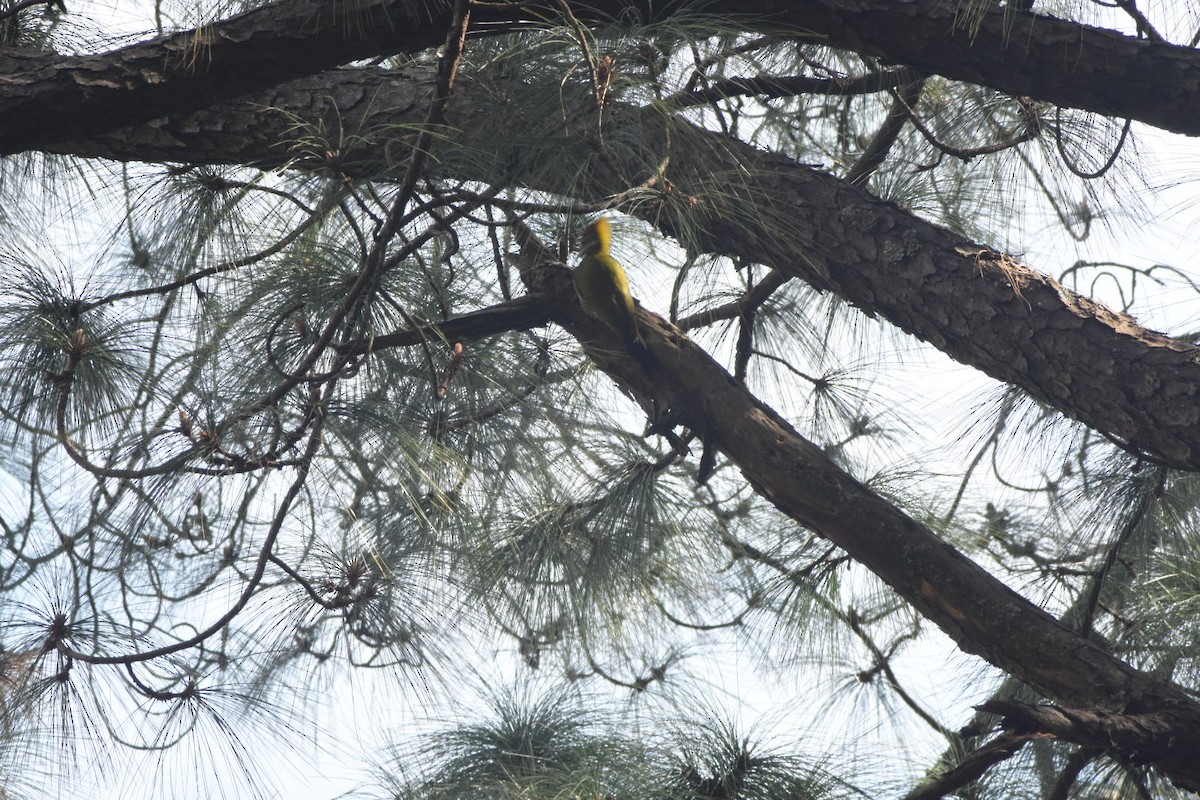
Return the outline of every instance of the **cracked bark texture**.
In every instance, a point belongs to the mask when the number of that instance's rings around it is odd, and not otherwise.
[[[1002,728],[1019,733],[1042,733],[1104,752],[1113,751],[1142,760],[1160,763],[1173,757],[1172,751],[1177,748],[1177,738],[1182,735],[1197,736],[1196,730],[1187,735],[1180,726],[1178,710],[1151,708],[1132,713],[1123,713],[1063,708],[1047,705],[1033,705],[1002,701],[992,701],[980,706],[981,710],[1002,715]]]
[[[1132,448],[1179,467],[1200,468],[1198,348],[1155,334],[985,247],[959,238],[832,176],[646,109],[614,107],[610,126],[643,147],[623,161],[615,150],[596,160],[580,137],[525,120],[464,75],[451,109],[457,147],[443,161],[445,171],[463,179],[514,182],[595,201],[651,177],[646,165],[666,162],[662,194],[631,208],[692,248],[760,262],[838,293],[970,365],[1015,384]],[[365,2],[356,6],[356,25],[321,15],[329,3],[286,2],[209,28],[203,38],[187,33],[103,55],[68,57],[0,51],[0,153],[32,148],[138,161],[283,165],[297,156],[286,147],[293,118],[263,108],[289,112],[335,132],[423,122],[433,77],[426,71],[324,70],[352,59],[438,45],[449,20],[449,4]],[[1200,707],[1178,687],[1136,670],[1050,617],[841,470],[676,330],[643,316],[665,375],[650,376],[593,348],[596,362],[643,401],[680,408],[683,421],[708,434],[763,496],[867,565],[960,644],[1058,700],[1092,714],[1151,715],[1177,735],[1143,743],[1151,757],[1181,786],[1200,789]],[[1200,57],[1192,50],[1150,43],[1035,15],[990,12],[970,31],[942,5],[914,0],[814,0],[804,3],[743,2],[726,17],[751,29],[802,29],[835,44],[1006,91],[1200,134]],[[490,161],[468,157],[502,130],[548,147],[575,149],[588,169],[570,179],[538,168],[536,151]],[[605,333],[580,314],[564,272],[546,268],[535,285],[560,323],[585,341],[604,341]],[[357,175],[386,173],[388,142],[346,153],[341,167]],[[546,6],[480,10],[481,30],[530,23]],[[487,331],[540,318],[527,303],[477,322]],[[591,22],[619,13],[628,4],[599,1],[579,17]]]
[[[88,137],[167,114],[197,110],[284,81],[377,55],[416,51],[440,45],[451,19],[451,3],[441,0],[372,0],[337,5],[319,0],[288,0],[204,28],[144,42],[114,52],[66,57],[0,47],[0,154],[40,147],[55,139]],[[1140,121],[1174,132],[1200,136],[1200,51],[1141,39],[1032,13],[993,9],[969,21],[958,17],[959,4],[926,0],[744,0],[735,3],[726,0],[705,5],[703,11],[751,31],[818,39],[832,45],[901,62],[942,75],[1057,104]],[[497,4],[472,11],[475,34],[536,25],[562,13],[555,3],[533,2],[506,9]],[[574,10],[581,20],[594,25],[633,16],[645,22],[675,13],[674,7],[638,0],[591,0]]]
[[[638,326],[660,365],[663,374],[648,374],[630,359],[612,356],[623,352],[620,340],[604,326],[586,316],[578,306],[567,269],[547,264],[526,277],[530,290],[546,295],[553,319],[584,343],[592,359],[646,408],[673,408],[684,425],[702,431],[740,470],[757,492],[793,519],[818,532],[877,574],[921,613],[948,634],[962,650],[978,655],[1063,704],[1086,708],[1099,719],[1127,718],[1142,726],[1154,723],[1153,735],[1124,737],[1119,744],[1155,762],[1179,787],[1200,791],[1200,704],[1181,688],[1135,669],[1026,600],[918,522],[843,471],[820,448],[802,437],[770,407],[758,400],[697,345],[664,320],[642,309]],[[527,261],[536,263],[548,253],[526,250]]]
[[[117,127],[142,123],[168,113],[195,110],[291,79],[324,71],[353,60],[379,53],[421,49],[428,46],[420,21],[428,24],[423,3],[329,3],[322,0],[292,0],[245,14],[211,25],[139,43],[108,53],[67,56],[0,47],[0,127],[0,154],[36,148],[58,139],[93,136]]]
[[[491,182],[506,181],[598,202],[650,177],[646,166],[669,159],[665,175],[673,190],[650,203],[643,195],[629,210],[694,249],[764,264],[837,293],[869,314],[882,317],[961,362],[1020,388],[1139,454],[1176,468],[1200,469],[1200,347],[1142,327],[1135,320],[1067,290],[1051,278],[990,249],[945,230],[822,171],[648,109],[615,107],[608,128],[639,144],[637,149],[609,149],[600,159],[579,137],[547,129],[543,120],[525,118],[504,99],[504,86],[485,88],[465,74],[449,111],[454,145],[443,167],[453,178]],[[296,156],[286,145],[297,116],[331,132],[335,143],[340,125],[347,131],[420,124],[433,77],[428,70],[413,69],[388,73],[344,70],[284,84],[244,101],[47,149],[126,160],[280,166]],[[386,140],[345,153],[343,168],[362,176],[387,170]],[[539,151],[573,148],[577,162],[591,167],[571,175],[544,170]],[[509,137],[526,145],[489,159],[470,157]]]

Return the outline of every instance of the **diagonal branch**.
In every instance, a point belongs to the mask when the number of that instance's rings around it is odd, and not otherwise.
[[[623,355],[615,333],[583,314],[574,295],[569,270],[541,261],[542,267],[522,274],[530,291],[547,295],[554,320],[582,342],[592,360],[645,408],[670,409],[679,423],[700,431],[738,467],[755,491],[797,522],[821,534],[880,577],[920,613],[943,629],[963,651],[976,654],[1045,694],[1071,706],[1094,710],[1098,719],[1108,710],[1156,723],[1153,735],[1123,739],[1124,746],[1156,764],[1184,789],[1200,790],[1200,704],[1173,684],[1137,670],[1026,600],[895,506],[840,469],[820,448],[802,437],[773,410],[740,386],[725,369],[673,326],[651,313],[640,311],[639,328],[662,368],[652,377]],[[527,264],[548,256],[534,241],[518,235]]]
[[[132,45],[113,52],[71,57],[0,47],[0,155],[42,147],[51,141],[90,138],[122,125],[136,125],[167,114],[194,111],[285,81],[378,55],[427,49],[440,45],[453,16],[449,0],[371,0],[335,5],[322,0],[286,0],[206,27]],[[999,91],[1149,124],[1188,135],[1200,135],[1200,51],[1131,37],[1111,31],[1010,9],[990,9],[968,24],[958,16],[958,4],[926,0],[809,0],[799,3],[770,0],[718,0],[703,9],[707,15],[721,16],[728,25],[783,38],[789,29],[808,39],[817,34],[830,45],[907,64],[919,70],[992,87]],[[473,11],[475,35],[544,25],[562,15],[556,0],[532,0],[522,3],[483,3]],[[572,9],[584,24],[599,25],[635,15],[645,22],[681,13],[679,7],[645,0],[591,0]]]
[[[958,791],[979,778],[991,767],[1013,756],[1030,740],[1038,737],[1037,734],[1021,733],[1004,733],[973,751],[955,766],[933,780],[921,785],[905,796],[903,800],[937,800]]]
[[[1175,746],[1174,737],[1180,734],[1171,712],[1155,708],[1135,709],[1127,713],[1112,713],[1104,711],[1063,708],[1050,705],[1034,705],[1005,701],[988,701],[979,710],[1002,715],[1001,727],[1018,734],[1048,735],[1103,752],[1116,751],[1125,755],[1133,754],[1140,763],[1155,762]]]
[[[1162,335],[1071,291],[1011,257],[945,230],[830,174],[648,109],[611,105],[611,125],[645,144],[641,154],[607,150],[600,159],[579,141],[544,132],[538,121],[511,114],[501,92],[496,102],[464,75],[447,117],[459,135],[459,152],[492,151],[498,139],[528,142],[530,155],[493,162],[465,158],[442,165],[453,178],[499,185],[523,184],[539,190],[601,202],[628,190],[628,175],[645,174],[645,163],[667,163],[653,203],[640,192],[631,210],[698,252],[719,253],[745,263],[758,263],[836,292],[868,314],[880,316],[964,363],[1020,388],[1141,455],[1175,468],[1200,469],[1200,347]],[[269,97],[291,103],[278,114],[262,112],[268,95],[54,149],[122,159],[281,165],[288,162],[285,142],[297,116],[317,127],[339,124],[364,129],[418,125],[424,120],[418,98],[434,79],[427,69],[398,72],[342,71],[278,87]],[[362,176],[386,169],[385,142],[360,145],[352,170]],[[552,148],[577,153],[583,171],[546,170],[541,154]]]
[[[851,184],[865,186],[869,178],[884,162],[910,118],[917,121],[911,110],[920,97],[925,85],[925,79],[919,76],[912,82],[901,86],[895,93],[892,105],[882,124],[857,160],[846,173],[844,177]]]
[[[0,153],[11,153],[42,146],[56,140],[94,136],[119,126],[136,125],[166,114],[198,110],[217,102],[373,55],[412,49],[423,49],[440,43],[451,20],[451,3],[440,0],[429,2],[372,2],[331,4],[325,0],[288,0],[207,26],[141,42],[112,52],[72,56],[0,47],[0,118],[6,121],[0,132]],[[441,18],[431,24],[428,16]]]

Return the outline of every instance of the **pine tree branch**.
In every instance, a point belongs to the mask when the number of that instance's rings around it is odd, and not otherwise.
[[[1036,734],[1024,734],[1004,733],[968,754],[962,761],[935,779],[922,785],[905,796],[903,800],[937,800],[960,790],[983,775],[989,768],[1013,756],[1031,739],[1038,738]]]
[[[872,93],[921,81],[924,76],[912,69],[903,68],[895,70],[846,77],[784,76],[768,75],[728,78],[712,82],[702,90],[682,91],[663,99],[663,103],[674,110],[715,102],[735,96],[754,96],[764,98],[791,97],[802,94],[815,94],[829,96],[840,96]]]
[[[343,349],[348,354],[360,354],[390,348],[412,346],[430,338],[441,339],[452,342],[463,340],[484,338],[516,330],[525,330],[546,325],[550,322],[546,299],[538,296],[524,296],[438,322],[431,322],[417,328],[378,336],[370,341]]]
[[[1060,771],[1054,784],[1046,795],[1044,800],[1068,800],[1080,774],[1087,765],[1097,758],[1100,753],[1096,748],[1086,747],[1078,747],[1067,759]]]
[[[614,127],[633,132],[666,164],[658,203],[646,203],[641,195],[630,209],[699,252],[718,253],[748,263],[759,263],[836,292],[867,313],[880,316],[962,362],[1019,388],[1100,432],[1132,452],[1171,467],[1200,470],[1200,347],[1141,327],[1132,317],[1111,311],[1008,256],[940,228],[827,173],[650,110],[613,105],[608,109]],[[253,163],[268,167],[290,163],[285,142],[298,117],[324,130],[400,129],[423,122],[424,106],[416,100],[433,86],[429,69],[395,72],[339,71],[277,87],[268,95],[52,149],[130,160],[208,163]],[[644,170],[642,163],[622,162],[608,152],[584,178],[571,172],[546,170],[541,159],[506,164],[507,172],[494,171],[495,163],[464,159],[444,164],[455,179],[524,185],[598,202],[628,190],[628,176]],[[463,151],[490,148],[501,133],[514,138],[541,136],[521,127],[465,76],[448,113]],[[355,162],[338,165],[350,174],[367,175],[386,169],[386,142],[358,145]],[[262,111],[272,100],[288,103],[278,114]],[[579,149],[580,141],[562,137],[553,146]],[[725,191],[733,180],[740,192]]]
[[[671,409],[678,423],[702,432],[740,469],[755,491],[793,519],[828,539],[875,573],[923,615],[943,629],[963,651],[975,654],[1066,705],[1086,709],[1099,721],[1109,712],[1132,721],[1121,744],[1159,767],[1183,788],[1200,791],[1200,704],[1174,684],[1139,671],[1026,600],[912,518],[840,469],[819,447],[800,436],[783,418],[735,382],[730,374],[674,326],[641,309],[639,328],[662,368],[653,377],[623,356],[614,332],[584,314],[575,297],[568,269],[542,260],[540,269],[526,269],[522,276],[531,292],[548,294],[554,320],[579,339],[597,365],[648,409]],[[519,232],[526,263],[539,263],[537,244]],[[1147,735],[1138,737],[1137,725],[1154,725]],[[1070,741],[1093,742],[1080,734]]]
[[[736,300],[680,318],[676,323],[682,330],[687,331],[710,325],[719,320],[729,320],[742,318],[748,311],[756,310],[769,300],[771,296],[790,279],[778,271],[772,271]]]
[[[1144,328],[1131,318],[1075,293],[1014,258],[929,223],[830,174],[679,121],[667,122],[642,109],[620,118],[614,108],[614,125],[639,130],[639,142],[670,143],[664,183],[671,188],[661,205],[646,203],[628,208],[685,243],[694,252],[718,253],[744,263],[760,263],[838,294],[871,315],[880,316],[959,361],[1020,389],[1090,426],[1132,452],[1168,466],[1200,469],[1200,347]],[[619,173],[596,170],[584,191],[612,195],[625,185]]]
[[[1091,635],[1096,613],[1101,606],[1101,600],[1107,588],[1106,584],[1113,568],[1122,552],[1155,505],[1160,502],[1165,492],[1168,473],[1166,469],[1159,468],[1153,471],[1153,488],[1144,492],[1137,499],[1107,550],[1099,568],[1092,576],[1090,585],[1087,589],[1080,616],[1079,629],[1084,635]]]
[[[193,111],[292,79],[372,56],[429,49],[440,44],[452,18],[452,4],[444,0],[369,0],[353,4],[330,4],[321,0],[286,0],[207,27],[133,45],[114,52],[71,57],[0,47],[0,119],[7,121],[0,135],[0,155],[44,147],[54,141],[89,138],[121,126],[139,124],[166,114]],[[1135,119],[1175,132],[1200,136],[1200,54],[1194,49],[1125,36],[1112,31],[1010,9],[990,9],[969,22],[959,18],[957,4],[925,0],[811,0],[802,4],[771,0],[722,0],[704,9],[748,30],[780,36],[790,27],[801,37],[819,36],[828,44],[903,63],[920,70],[991,87],[1003,92],[1118,117]],[[511,4],[484,4],[474,12],[475,35],[538,25],[562,15],[555,0]],[[647,0],[592,0],[572,10],[586,24],[602,24],[637,13],[645,22],[677,12]]]
[[[0,118],[6,121],[0,132],[0,154],[35,148],[57,140],[93,136],[116,127],[142,123],[165,114],[203,109],[217,102],[373,55],[426,48],[440,44],[451,21],[451,3],[445,1],[329,3],[324,0],[287,0],[213,24],[131,45],[112,52],[75,56],[0,47]]]
[[[903,85],[893,93],[893,103],[884,121],[860,156],[846,173],[844,179],[853,185],[866,185],[869,178],[884,162],[910,118],[916,123],[918,119],[912,110],[921,96],[926,80],[921,76],[911,83]]]
[[[818,0],[802,4],[805,26],[827,37],[828,44],[880,57],[950,78],[987,86],[1014,96],[1025,96],[1067,107],[1079,108],[1114,117],[1134,119],[1174,132],[1200,136],[1200,54],[1193,49],[1135,38],[1112,31],[994,5],[986,11],[972,11],[969,20],[962,12],[963,4],[933,0]],[[791,16],[788,23],[801,24]]]
[[[991,701],[978,708],[983,711],[1003,715],[1002,727],[1018,734],[1045,734],[1103,752],[1115,752],[1120,756],[1145,764],[1157,762],[1162,755],[1175,747],[1174,737],[1179,734],[1174,713],[1155,708],[1133,709],[1126,713],[1063,708],[1049,705],[1032,705],[1003,701]],[[1195,790],[1196,786],[1180,785]],[[1196,742],[1189,747],[1197,748]],[[1195,769],[1200,772],[1200,764]]]

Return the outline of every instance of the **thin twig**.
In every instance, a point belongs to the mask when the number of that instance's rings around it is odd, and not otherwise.
[[[1165,486],[1168,470],[1164,467],[1156,467],[1155,472],[1156,479],[1151,490],[1143,492],[1134,508],[1106,554],[1090,588],[1080,624],[1080,631],[1085,637],[1090,634],[1105,582],[1122,549],[1141,524],[1155,502],[1160,499]]]
[[[739,96],[753,96],[763,98],[783,98],[806,94],[829,96],[843,96],[869,94],[919,81],[923,76],[917,70],[902,68],[893,71],[869,73],[852,77],[819,77],[804,75],[784,76],[762,75],[750,77],[734,77],[711,82],[704,89],[679,91],[661,101],[667,109],[676,110]]]
[[[845,176],[845,180],[854,185],[864,185],[870,176],[881,166],[909,120],[908,110],[917,104],[926,81],[923,78],[901,87],[894,97],[892,105],[885,120],[863,152]]]
[[[737,300],[684,317],[676,322],[677,327],[685,331],[707,326],[719,320],[735,319],[740,318],[748,308],[757,309],[771,297],[773,293],[783,286],[790,278],[777,270],[772,270],[757,284]]]
[[[1003,733],[987,744],[972,752],[957,765],[936,779],[919,787],[905,796],[904,800],[936,800],[959,790],[979,778],[989,768],[1012,757],[1029,741],[1038,738],[1050,738],[1046,735]]]
[[[924,123],[911,105],[905,102],[900,92],[892,89],[892,94],[901,104],[917,129],[927,141],[941,153],[958,158],[963,161],[969,161],[979,156],[997,153],[1036,138],[1041,132],[1041,126],[1029,107],[1029,100],[1022,98],[1016,98],[1022,107],[1022,118],[1024,122],[1024,130],[1005,141],[972,148],[960,148],[942,142]]]
[[[324,415],[321,415],[312,429],[304,455],[299,464],[296,476],[281,499],[256,561],[255,569],[239,597],[225,613],[210,625],[192,636],[174,643],[150,650],[118,656],[102,656],[79,652],[61,642],[55,648],[69,658],[96,665],[130,664],[159,658],[191,648],[203,642],[224,628],[245,609],[261,583],[274,548],[292,505],[307,479],[313,459],[322,441]],[[333,391],[333,383],[326,386],[326,396]]]

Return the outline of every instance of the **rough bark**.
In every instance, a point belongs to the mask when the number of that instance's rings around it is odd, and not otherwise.
[[[84,138],[167,114],[196,110],[290,79],[312,74],[358,59],[439,46],[451,19],[450,3],[440,0],[366,0],[355,4],[289,0],[208,27],[142,43],[109,53],[67,57],[0,47],[0,155],[43,146],[55,139]],[[1119,117],[1128,117],[1180,133],[1200,136],[1200,53],[1196,49],[1137,39],[1102,29],[1009,9],[988,11],[969,23],[957,17],[960,4],[921,0],[722,0],[704,7],[705,15],[719,15],[729,24],[785,37],[788,32],[1013,94]],[[473,10],[476,34],[538,24],[562,15],[556,2],[530,2],[506,8],[499,4]],[[643,21],[678,12],[678,7],[639,0],[590,0],[574,10],[583,21],[596,25],[636,13]]]
[[[544,189],[600,197],[628,188],[630,176],[671,156],[659,184],[664,196],[640,212],[691,245],[763,263],[823,285],[985,371],[1023,387],[1114,437],[1176,465],[1198,468],[1198,348],[1159,336],[1067,292],[1042,276],[926,223],[833,177],[683,123],[672,123],[670,137],[651,135],[669,123],[641,109],[614,109],[640,141],[664,148],[630,162],[593,170],[567,188],[548,172],[504,175]],[[547,267],[532,288],[550,295],[548,307],[557,321],[587,344],[597,363],[649,407],[675,409],[680,422],[702,432],[745,473],[754,488],[797,521],[823,534],[877,574],[959,644],[1063,703],[1090,713],[1159,721],[1171,735],[1121,739],[1141,756],[1156,763],[1181,786],[1200,790],[1200,707],[1178,687],[1139,672],[1044,613],[840,469],[677,330],[646,313],[641,322],[663,372],[649,375],[627,360],[612,357],[621,347],[579,311],[566,272]],[[349,103],[325,98],[312,81],[279,85],[280,79],[372,53],[354,49],[372,35],[330,35],[328,62],[311,54],[311,32],[300,27],[300,40],[219,35],[211,47],[185,39],[125,59],[113,73],[102,55],[66,62],[35,57],[36,69],[0,67],[0,116],[7,120],[0,150],[61,143],[58,150],[141,160],[280,164],[288,159],[282,125],[261,111],[264,104],[345,120],[355,106],[386,111],[375,122],[403,123],[406,108],[423,118],[427,75],[387,82],[377,74],[323,76]],[[934,27],[953,18],[930,15],[933,5],[916,2],[814,2],[741,4],[742,11],[816,31],[823,24],[831,41],[886,55],[912,32],[906,58],[924,68],[1022,93],[1078,91],[1063,103],[1131,117],[1164,109],[1195,126],[1195,52],[1153,45],[1040,17],[1017,49],[985,19],[969,49],[963,33]],[[466,85],[455,110],[467,131],[495,132],[487,123],[510,124],[496,107]],[[404,29],[405,45],[391,31],[373,46],[396,50],[417,46],[423,32],[442,37],[441,5],[421,5],[428,17]],[[114,129],[171,110],[197,109],[266,85],[274,88],[254,100],[166,120],[140,129]],[[1164,77],[1170,99],[1139,83],[1136,98],[1129,98],[1125,74]],[[341,167],[365,172],[386,166],[385,145]],[[1048,31],[1074,36],[1072,48],[1023,46]],[[274,47],[281,61],[266,73],[252,73]],[[211,62],[202,70],[179,60],[185,53],[202,54]],[[537,318],[523,306],[510,310],[521,322]],[[468,178],[495,179],[477,162]],[[1077,75],[1079,62],[1101,63],[1106,64]],[[552,146],[587,147],[570,139]],[[462,170],[473,162],[446,160]],[[288,3],[288,9],[322,4]]]
[[[762,264],[834,291],[855,305],[928,342],[956,360],[1020,388],[1136,452],[1175,467],[1197,469],[1200,460],[1200,348],[1147,329],[1133,319],[1076,294],[1011,257],[942,229],[827,173],[678,121],[668,124],[643,111],[632,122],[643,126],[642,142],[670,143],[665,179],[688,203],[669,203],[642,213],[665,231],[677,234],[696,249]],[[622,191],[621,174],[595,172],[597,193]]]
[[[1064,708],[1048,705],[1031,705],[1012,702],[993,701],[980,706],[980,710],[1002,715],[1002,726],[1007,730],[1027,734],[1048,734],[1060,739],[1096,749],[1139,764],[1154,763],[1170,774],[1174,770],[1199,771],[1195,763],[1197,755],[1181,752],[1176,746],[1179,736],[1198,736],[1190,714],[1181,715],[1179,708],[1151,708],[1140,712],[1124,713]],[[1180,758],[1190,759],[1191,763],[1172,764]]]
[[[971,19],[960,18],[965,7],[981,4],[930,0],[809,0],[796,6],[788,22],[820,33],[831,45],[892,60],[958,80],[987,86],[1006,93],[1121,118],[1131,118],[1177,133],[1200,136],[1200,52],[1193,48],[1158,43],[1047,16],[995,6],[984,13],[970,12]]]
[[[1022,389],[1134,451],[1176,468],[1200,469],[1200,348],[1150,330],[1060,286],[1056,281],[1010,258],[940,228],[827,173],[645,109],[614,107],[609,128],[639,142],[643,152],[610,149],[601,158],[579,138],[556,134],[489,97],[465,74],[450,110],[456,144],[444,164],[460,179],[513,182],[596,201],[650,177],[646,165],[668,161],[659,202],[647,202],[644,194],[630,210],[696,249],[763,264],[833,290],[868,313],[884,318],[962,362]],[[79,154],[140,161],[282,165],[294,157],[286,140],[297,116],[336,134],[339,126],[355,131],[420,124],[433,75],[420,69],[386,74],[347,69],[281,85],[245,101],[53,148]],[[338,166],[366,175],[387,169],[387,141],[360,144]],[[536,153],[573,148],[579,164],[594,162],[596,168],[569,173],[546,171]],[[501,137],[528,143],[529,149],[489,161],[453,157],[453,153],[494,146]],[[498,161],[510,168],[504,174],[494,171]],[[264,113],[264,106],[288,113]]]
[[[434,45],[431,17],[446,17],[435,30],[442,38],[450,20],[448,3],[404,2],[330,3],[325,0],[291,0],[214,24],[99,54],[70,56],[0,47],[0,155],[31,149],[62,139],[92,137],[118,126],[136,125],[166,114],[196,110],[298,77],[314,74],[372,54],[421,49]]]
[[[610,330],[581,312],[566,268],[546,264],[547,254],[525,239],[525,262],[545,265],[525,277],[531,290],[546,296],[553,319],[581,341],[595,362],[646,409],[671,409],[673,420],[701,433],[734,463],[757,492],[794,520],[820,533],[879,576],[927,618],[944,630],[964,651],[978,655],[1064,705],[1085,709],[1099,717],[1116,714],[1157,722],[1153,737],[1121,739],[1121,745],[1158,766],[1181,787],[1200,791],[1200,705],[1176,685],[1140,672],[1030,603],[929,530],[839,468],[819,447],[803,438],[777,413],[738,384],[730,374],[676,328],[650,312],[640,311],[639,327],[661,368],[650,373],[621,355],[622,344]]]

